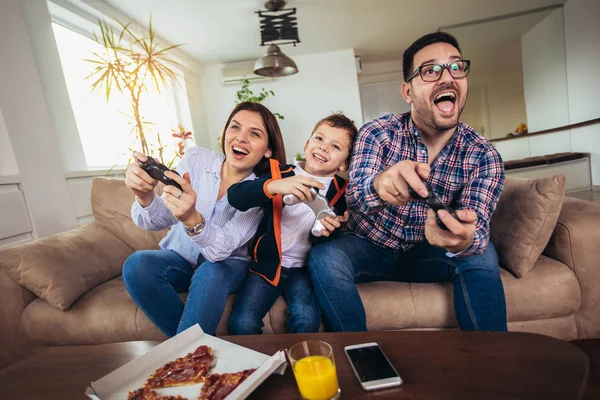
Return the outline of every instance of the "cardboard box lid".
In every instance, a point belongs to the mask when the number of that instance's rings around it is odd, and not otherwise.
[[[226,400],[244,399],[268,377],[273,373],[283,374],[287,365],[284,351],[279,351],[270,357],[266,355],[204,333],[198,323],[172,338],[158,345],[139,357],[131,361],[98,380],[90,384],[86,391],[86,395],[92,399],[101,400],[126,399],[129,391],[138,389],[156,370],[168,362],[192,352],[200,345],[206,345],[212,347],[216,362],[209,373],[217,373],[236,372],[251,368],[258,368],[228,396]],[[202,384],[195,385],[156,389],[161,395],[180,395],[192,400],[198,399]]]

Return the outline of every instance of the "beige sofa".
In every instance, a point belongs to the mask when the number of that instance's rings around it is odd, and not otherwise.
[[[125,289],[120,274],[122,264],[128,255],[139,249],[155,248],[165,232],[146,232],[133,225],[129,215],[132,197],[121,180],[98,178],[93,181],[92,198],[95,221],[78,229],[9,248],[0,250],[0,368],[47,346],[92,344],[149,339],[163,339],[163,335],[136,306]],[[535,332],[566,339],[600,337],[600,262],[596,255],[600,253],[600,204],[564,197],[564,179],[555,178],[538,181],[508,180],[492,225],[492,236],[500,254],[502,265],[511,267],[501,271],[506,294],[510,330]],[[457,329],[450,284],[411,284],[391,282],[377,282],[358,285],[366,309],[369,330],[416,329]],[[286,305],[281,297],[265,319],[265,333],[286,333]],[[231,305],[230,301],[217,331],[219,335],[226,334]]]

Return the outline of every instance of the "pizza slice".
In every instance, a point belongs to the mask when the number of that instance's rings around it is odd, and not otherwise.
[[[212,348],[205,345],[198,347],[195,351],[168,363],[159,369],[146,381],[142,387],[150,389],[170,387],[196,384],[204,382],[206,376],[213,363],[214,359]]]
[[[238,372],[219,374],[213,374],[207,377],[203,386],[198,400],[223,400],[240,384],[252,373],[256,370],[254,369],[249,369]]]
[[[129,392],[127,400],[188,400],[188,399],[179,395],[175,396],[169,395],[160,395],[155,391],[151,389],[145,388],[142,388]]]

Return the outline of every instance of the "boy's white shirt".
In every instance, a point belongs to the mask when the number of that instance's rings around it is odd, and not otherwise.
[[[306,265],[311,247],[309,239],[310,235],[310,231],[315,221],[315,215],[311,208],[303,202],[295,205],[285,205],[282,210],[281,229],[282,253],[282,266],[288,268],[297,268]],[[323,184],[325,188],[320,190],[320,194],[325,196],[334,177],[319,177],[311,175],[299,166],[294,167],[295,174],[311,177],[317,180]]]

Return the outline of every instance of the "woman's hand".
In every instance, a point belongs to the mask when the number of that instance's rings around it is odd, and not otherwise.
[[[310,188],[314,187],[318,189],[324,189],[324,185],[315,179],[307,176],[296,175],[291,177],[275,180],[268,183],[266,189],[272,195],[282,194],[280,195],[292,194],[299,198],[301,201],[308,200],[312,200],[312,196],[310,193]]]
[[[163,199],[166,205],[175,217],[184,224],[187,228],[191,228],[200,223],[204,220],[201,214],[196,211],[196,201],[197,195],[190,183],[190,175],[186,172],[182,177],[170,171],[166,171],[165,176],[179,183],[183,190],[183,192],[174,186],[170,185],[165,186]]]
[[[349,218],[349,212],[347,211],[342,215],[334,218],[329,216],[322,219],[320,221],[325,228],[321,230],[322,236],[327,237],[336,229],[341,227],[341,224],[347,222]]]
[[[139,161],[147,162],[148,156],[136,151],[133,155],[135,162],[128,165],[125,174],[125,184],[136,197],[139,203],[144,207],[148,207],[152,202],[155,196],[154,189],[158,182],[158,181],[154,179],[144,170],[139,165]]]

